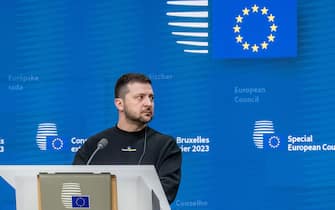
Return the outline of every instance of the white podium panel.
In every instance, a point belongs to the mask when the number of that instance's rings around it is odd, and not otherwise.
[[[171,210],[156,172],[154,166],[144,165],[90,165],[92,166],[78,165],[73,166],[71,165],[8,165],[6,166],[0,166],[0,176],[8,182],[16,191],[16,204],[17,210],[39,210],[38,202],[38,175],[41,173],[53,174],[62,173],[94,173],[92,174],[109,173],[116,177],[117,193],[117,210]]]

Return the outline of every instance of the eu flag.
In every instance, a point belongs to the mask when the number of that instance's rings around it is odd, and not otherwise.
[[[271,134],[265,134],[263,135],[264,143],[264,150],[273,152],[276,151],[287,151],[287,142],[283,135]]]
[[[80,195],[82,196],[72,196],[72,208],[90,208],[89,200],[89,196],[85,195]]]
[[[69,150],[69,144],[65,139],[64,137],[56,136],[47,136],[46,139],[46,147],[49,152],[68,152]]]
[[[297,4],[296,0],[213,0],[212,18],[213,22],[212,31],[213,58],[264,58],[287,57],[295,57],[297,54]]]

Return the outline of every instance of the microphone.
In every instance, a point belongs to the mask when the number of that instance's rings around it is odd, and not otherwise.
[[[91,162],[96,153],[100,150],[104,149],[108,144],[108,140],[106,138],[102,138],[102,139],[98,141],[97,146],[97,147],[90,157],[89,160],[88,160],[86,165],[89,165]]]

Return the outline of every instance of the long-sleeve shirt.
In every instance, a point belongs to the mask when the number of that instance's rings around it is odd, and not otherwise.
[[[106,138],[109,141],[105,148],[96,153],[90,164],[95,165],[107,165],[120,164],[131,165],[135,164],[150,165],[154,165],[167,198],[170,204],[174,201],[179,187],[181,175],[181,164],[182,158],[181,151],[176,142],[172,137],[160,133],[149,127],[137,132],[128,132],[121,130],[116,126],[105,130],[89,138],[77,152],[73,161],[73,164],[78,165],[86,164],[88,160],[96,148],[98,143],[102,138]]]

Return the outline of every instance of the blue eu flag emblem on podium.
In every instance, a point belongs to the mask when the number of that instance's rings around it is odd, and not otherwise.
[[[246,0],[242,1],[230,0],[225,1],[219,0],[213,0],[213,8],[212,45],[214,58],[264,58],[287,57],[295,57],[297,54],[297,4],[296,0]]]
[[[72,196],[72,208],[90,208],[89,197],[90,196],[83,195],[81,196]]]

